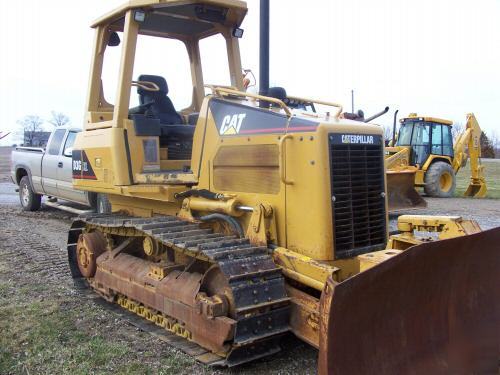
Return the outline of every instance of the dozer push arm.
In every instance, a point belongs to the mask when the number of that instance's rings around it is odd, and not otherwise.
[[[481,150],[480,140],[482,131],[473,113],[467,115],[466,129],[459,137],[455,143],[454,150],[453,168],[456,174],[463,165],[467,157],[466,148],[468,148],[470,159],[470,166],[471,174],[469,186],[464,195],[472,197],[484,197],[487,191],[485,178],[484,177],[484,166],[480,164]]]
[[[398,219],[398,228],[399,234],[391,236],[386,249],[404,250],[411,246],[434,240],[435,239],[429,237],[430,233],[437,233],[437,240],[441,240],[478,233],[482,230],[475,220],[464,220],[459,216],[440,216],[418,215],[401,215]],[[424,232],[425,236],[418,236],[416,232]]]

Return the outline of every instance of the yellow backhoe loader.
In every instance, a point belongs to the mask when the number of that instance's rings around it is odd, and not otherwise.
[[[75,188],[108,194],[113,213],[85,215],[74,221],[68,235],[68,260],[76,284],[91,288],[104,298],[179,336],[180,347],[203,363],[234,366],[274,354],[280,349],[280,339],[292,333],[319,350],[318,370],[320,374],[489,373],[497,372],[499,312],[500,228],[482,232],[474,222],[455,217],[402,216],[398,222],[400,233],[389,238],[388,227],[383,134],[381,127],[340,117],[341,105],[322,101],[331,111],[313,116],[303,116],[278,99],[266,95],[268,87],[268,1],[261,2],[261,58],[259,95],[244,92],[238,40],[244,32],[239,28],[248,10],[245,2],[233,0],[132,0],[94,22],[95,38],[84,129],[77,137],[73,151],[73,181]],[[157,71],[135,71],[140,62],[158,62],[182,72],[174,53],[162,54],[159,49],[142,49],[140,41],[174,42],[181,49],[191,76],[188,87],[170,85]],[[223,38],[230,87],[212,86],[205,93],[206,60],[201,60],[200,45],[209,38]],[[111,70],[118,73],[118,89],[114,97],[104,90],[103,63],[108,53],[121,46],[120,66]],[[191,104],[177,112],[171,99],[182,89],[191,94]],[[130,105],[132,94],[138,98],[139,106]]]
[[[402,189],[403,183],[396,180],[400,174],[415,173],[414,186],[423,187],[426,194],[432,197],[450,197],[454,194],[456,183],[456,173],[466,164],[468,156],[470,160],[471,177],[469,185],[463,196],[481,198],[486,196],[487,188],[484,173],[484,167],[480,162],[481,152],[480,140],[481,134],[481,129],[473,113],[467,115],[467,119],[464,132],[459,136],[453,145],[451,129],[452,125],[451,121],[430,117],[423,117],[416,114],[411,114],[406,118],[401,119],[401,125],[393,147],[386,147],[386,159],[387,173],[395,176],[393,180],[388,176],[388,190]]]

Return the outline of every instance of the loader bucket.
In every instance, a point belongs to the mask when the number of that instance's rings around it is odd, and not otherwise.
[[[424,207],[428,206],[426,202],[415,189],[414,185],[415,181],[415,170],[399,170],[397,171],[391,170],[386,171],[387,181],[388,207],[390,212],[411,208]]]
[[[480,181],[476,183],[475,182],[471,182],[468,187],[464,194],[465,197],[483,198],[486,197],[487,191],[487,187],[485,182],[484,181]]]
[[[319,374],[497,374],[500,349],[500,247],[500,227],[471,235],[417,245],[386,261],[343,282],[336,284],[330,277],[322,294],[320,305],[320,335]]]

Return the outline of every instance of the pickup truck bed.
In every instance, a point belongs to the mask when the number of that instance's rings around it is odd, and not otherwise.
[[[46,149],[33,147],[18,147],[12,152],[11,175],[13,182],[19,185],[20,202],[24,210],[36,210],[40,208],[41,199],[43,195],[81,204],[96,209],[100,212],[110,211],[109,202],[105,195],[87,192],[74,189],[72,183],[72,149],[75,138],[80,129],[69,127],[60,127],[53,131],[49,139]]]

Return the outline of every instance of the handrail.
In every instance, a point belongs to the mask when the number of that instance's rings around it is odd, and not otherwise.
[[[280,178],[282,182],[286,185],[293,185],[295,181],[291,180],[287,180],[285,174],[284,151],[284,147],[283,149],[284,144],[287,139],[293,139],[293,135],[291,134],[287,134],[280,138],[279,143],[279,154]]]
[[[147,91],[157,92],[161,90],[160,89],[159,87],[156,83],[149,81],[132,81],[131,84],[131,86],[135,86],[143,89]]]
[[[305,98],[293,96],[288,96],[287,94],[287,99],[294,100],[301,102],[318,104],[323,105],[339,108],[334,116],[337,120],[338,119],[343,110],[343,106],[341,104],[319,100]]]
[[[219,93],[225,93],[244,97],[248,97],[269,102],[273,103],[278,105],[284,110],[288,117],[292,117],[292,113],[290,109],[286,105],[284,102],[278,99],[261,95],[245,92],[240,91],[226,88],[218,87],[210,87],[215,95],[223,96]]]

